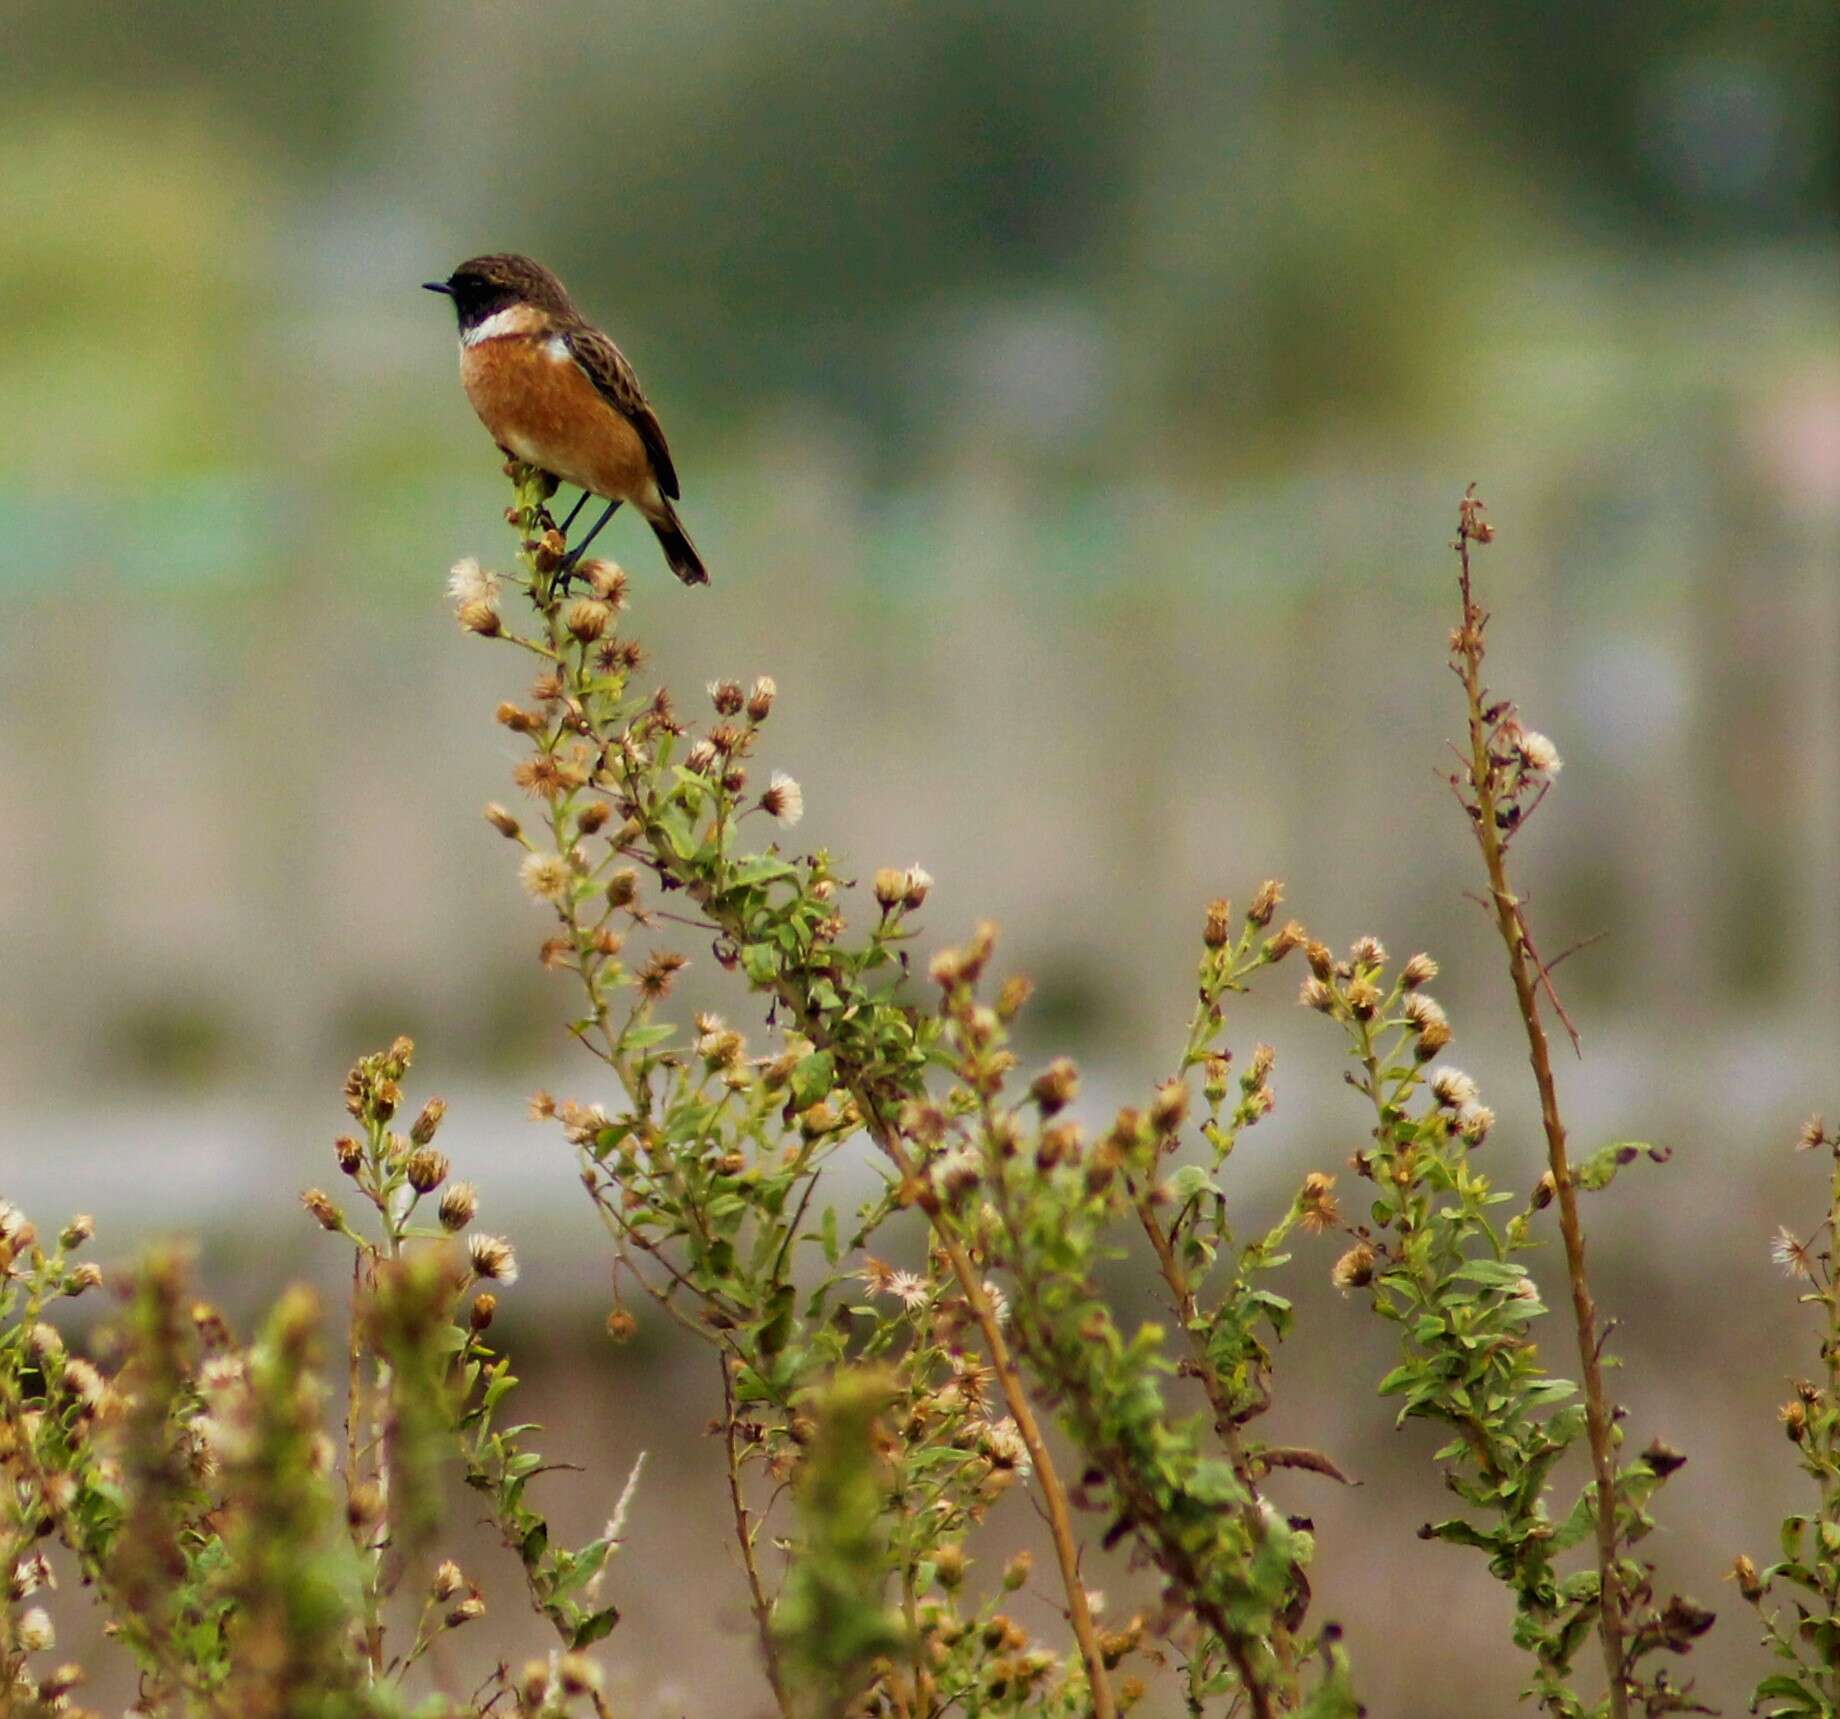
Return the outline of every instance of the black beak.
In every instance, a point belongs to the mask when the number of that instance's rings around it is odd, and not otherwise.
[[[451,297],[453,296],[453,289],[448,282],[427,282],[422,284],[425,290]]]

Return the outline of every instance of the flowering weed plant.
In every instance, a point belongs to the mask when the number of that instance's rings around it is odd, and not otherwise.
[[[514,654],[527,678],[496,719],[522,745],[505,803],[485,809],[545,923],[540,960],[571,986],[567,1029],[586,1054],[582,1094],[530,1101],[572,1160],[615,1270],[607,1334],[621,1344],[650,1316],[677,1324],[707,1357],[731,1534],[764,1710],[792,1719],[1083,1719],[1134,1710],[1344,1719],[1364,1712],[1331,1595],[1314,1591],[1309,1491],[1347,1483],[1337,1453],[1262,1436],[1294,1310],[1284,1290],[1294,1248],[1391,1330],[1373,1384],[1446,1439],[1433,1455],[1461,1509],[1423,1536],[1478,1553],[1511,1597],[1529,1701],[1557,1719],[1708,1711],[1678,1668],[1712,1614],[1662,1590],[1642,1552],[1658,1491],[1685,1459],[1658,1438],[1629,1453],[1585,1265],[1584,1198],[1657,1149],[1615,1141],[1572,1160],[1546,1023],[1570,1026],[1509,871],[1515,843],[1560,774],[1558,750],[1489,689],[1470,553],[1492,535],[1472,495],[1459,514],[1460,620],[1450,639],[1467,725],[1450,784],[1475,845],[1528,1053],[1548,1169],[1526,1201],[1496,1188],[1484,1167],[1497,1115],[1446,1055],[1453,1036],[1429,954],[1395,964],[1374,936],[1336,956],[1265,884],[1200,916],[1193,1016],[1163,1079],[1101,1125],[1081,1121],[1080,1070],[1065,1056],[1025,1070],[1013,1045],[1031,986],[1001,970],[992,926],[913,962],[932,879],[918,863],[868,872],[796,844],[804,793],[766,754],[779,690],[766,673],[712,681],[694,702],[647,683],[625,573],[604,559],[569,564],[544,473],[512,464],[517,572],[457,566],[450,587],[461,628]],[[610,1517],[585,1545],[564,1545],[543,1509],[537,1427],[506,1423],[517,1382],[493,1331],[518,1261],[439,1146],[444,1106],[405,1095],[414,1050],[403,1040],[353,1066],[329,1168],[302,1204],[349,1261],[349,1293],[336,1311],[295,1290],[244,1340],[195,1292],[184,1256],[157,1253],[104,1286],[80,1218],[47,1243],[21,1212],[0,1207],[0,1445],[9,1594],[0,1629],[8,1712],[82,1714],[85,1670],[56,1656],[52,1590],[87,1589],[137,1672],[133,1712],[149,1715],[611,1715],[600,1659],[619,1650],[618,1557],[641,1462],[628,1452],[605,1478]],[[1820,1505],[1783,1526],[1783,1562],[1735,1571],[1785,1668],[1757,1688],[1774,1714],[1834,1714],[1840,1687],[1832,1245],[1785,1238],[1784,1257],[1825,1311],[1824,1372],[1783,1413]],[[1275,1106],[1275,1051],[1236,1040],[1238,1004],[1282,966],[1344,1038],[1371,1136],[1344,1171],[1298,1166],[1288,1197],[1255,1211],[1233,1179],[1234,1153]],[[1556,1223],[1580,1386],[1554,1373],[1530,1335],[1547,1310],[1526,1256]],[[504,1545],[504,1571],[460,1568],[444,1546],[450,1480],[470,1488]],[[538,1658],[468,1665],[490,1586],[493,1607],[529,1606]],[[1026,1497],[1042,1517],[1047,1557],[984,1555],[991,1514]],[[691,959],[713,962],[733,989],[725,1015],[681,1009],[678,979]],[[846,1153],[878,1167],[869,1196],[839,1205],[825,1179]],[[78,1354],[61,1308],[109,1289],[109,1313]],[[1117,1613],[1101,1591],[1133,1570],[1153,1572],[1145,1603]]]

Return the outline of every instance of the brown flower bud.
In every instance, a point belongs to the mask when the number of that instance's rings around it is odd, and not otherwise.
[[[1054,1115],[1067,1106],[1078,1094],[1080,1081],[1077,1066],[1068,1057],[1057,1057],[1031,1083],[1030,1094],[1046,1116]]]
[[[601,638],[612,616],[612,610],[606,603],[594,598],[580,598],[570,606],[564,621],[570,634],[580,642],[589,643]]]
[[[1208,903],[1204,922],[1203,937],[1204,944],[1211,949],[1223,948],[1230,940],[1232,911],[1230,902],[1223,898],[1216,898]]]
[[[451,1184],[444,1192],[438,1208],[439,1223],[450,1234],[464,1230],[476,1215],[478,1203],[476,1190],[470,1182],[462,1181]]]
[[[411,1126],[410,1137],[416,1146],[426,1146],[433,1140],[445,1113],[446,1101],[437,1097],[428,1100]]]
[[[608,1314],[605,1324],[608,1337],[617,1344],[624,1344],[631,1341],[638,1331],[638,1322],[633,1314],[623,1307],[617,1307]]]
[[[300,1196],[302,1205],[326,1231],[335,1232],[341,1228],[343,1221],[339,1208],[322,1189],[310,1188]]]
[[[1158,1134],[1170,1134],[1180,1127],[1187,1114],[1190,1101],[1190,1091],[1185,1081],[1178,1078],[1172,1078],[1159,1086],[1151,1105],[1149,1114],[1152,1127]]]
[[[502,619],[495,604],[485,599],[475,599],[462,605],[457,612],[457,622],[463,630],[484,637],[495,637],[502,631]]]
[[[431,1145],[418,1148],[409,1155],[405,1167],[405,1174],[412,1188],[419,1194],[428,1194],[446,1180],[450,1167],[448,1159]]]
[[[1256,927],[1262,929],[1270,923],[1283,899],[1283,886],[1278,880],[1268,879],[1261,884],[1255,894],[1247,915],[1249,922]]]
[[[1282,960],[1295,949],[1307,943],[1308,939],[1307,932],[1301,923],[1295,920],[1289,920],[1264,944],[1264,955],[1267,960],[1274,963]]]
[[[495,1315],[497,1303],[496,1296],[489,1292],[482,1292],[474,1298],[469,1311],[469,1327],[472,1332],[479,1333],[489,1328]]]
[[[1367,1242],[1358,1242],[1340,1257],[1332,1268],[1331,1279],[1334,1286],[1345,1292],[1350,1289],[1364,1287],[1372,1281],[1376,1257],[1374,1250]]]

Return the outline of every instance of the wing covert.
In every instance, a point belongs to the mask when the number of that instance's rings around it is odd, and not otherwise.
[[[573,358],[594,385],[599,393],[634,426],[650,457],[655,475],[663,495],[674,500],[679,497],[679,485],[663,429],[642,390],[632,367],[615,343],[601,331],[584,323],[566,330],[563,337]]]

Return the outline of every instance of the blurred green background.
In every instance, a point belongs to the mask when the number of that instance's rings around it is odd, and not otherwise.
[[[1534,1117],[1460,823],[1435,769],[1461,714],[1442,665],[1456,496],[1479,478],[1502,538],[1483,563],[1499,677],[1568,760],[1522,858],[1549,945],[1610,931],[1563,971],[1587,1055],[1564,1072],[1580,1139],[1665,1139],[1677,1157],[1592,1212],[1637,1438],[1668,1432],[1694,1459],[1667,1497],[1664,1573],[1730,1614],[1694,1664],[1727,1702],[1758,1668],[1723,1568],[1796,1494],[1772,1406],[1814,1347],[1765,1251],[1778,1221],[1812,1227],[1821,1175],[1786,1151],[1801,1114],[1840,1103],[1840,135],[1840,16],[1830,4],[1076,3],[523,5],[332,0],[314,7],[9,1],[0,103],[0,1189],[46,1222],[91,1207],[117,1258],[158,1230],[202,1230],[212,1290],[245,1306],[322,1260],[292,1192],[328,1175],[343,1066],[399,1030],[421,1041],[418,1075],[453,1101],[448,1143],[526,1253],[521,1339],[558,1443],[617,1483],[636,1448],[655,1447],[624,1576],[634,1622],[612,1643],[633,1713],[752,1713],[760,1702],[704,1423],[716,1381],[659,1333],[617,1356],[593,1341],[608,1291],[597,1231],[559,1141],[521,1120],[531,1086],[598,1095],[560,1028],[571,999],[533,958],[542,930],[477,807],[506,792],[511,749],[489,718],[511,668],[456,633],[441,588],[456,555],[508,560],[497,459],[457,390],[448,309],[416,289],[475,250],[522,248],[550,262],[632,357],[668,429],[713,589],[683,593],[630,517],[609,532],[637,587],[635,624],[684,701],[713,674],[772,671],[782,687],[767,759],[804,781],[809,841],[933,870],[939,936],[990,914],[1041,989],[1036,1038],[1087,1060],[1096,1109],[1141,1089],[1177,1048],[1200,903],[1280,874],[1297,912],[1338,944],[1366,929],[1441,956],[1463,1057],[1505,1119],[1489,1150],[1509,1187],[1538,1174]],[[1410,1538],[1442,1505],[1423,1435],[1345,1384],[1386,1370],[1386,1350],[1304,1251],[1287,1431],[1335,1447],[1369,1486],[1290,1499],[1324,1530],[1317,1605],[1345,1622],[1376,1714],[1506,1711],[1519,1671],[1498,1647],[1506,1611],[1466,1555]],[[1278,1042],[1280,1110],[1244,1150],[1250,1207],[1359,1143],[1328,1035],[1275,986],[1237,1036]],[[570,1479],[564,1506],[597,1521],[608,1500]],[[1115,1610],[1147,1590],[1114,1570]]]

